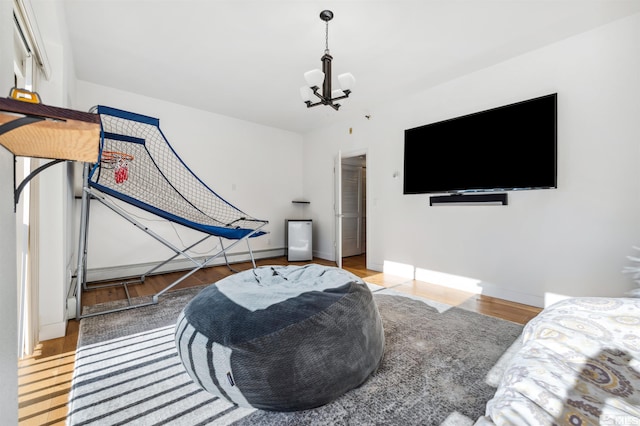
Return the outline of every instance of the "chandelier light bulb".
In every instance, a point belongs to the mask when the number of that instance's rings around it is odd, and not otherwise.
[[[343,73],[338,76],[338,80],[341,88],[343,91],[350,90],[354,87],[355,83],[355,77],[350,73]]]
[[[345,93],[340,89],[333,89],[331,93],[331,98],[333,99],[345,96]]]
[[[315,70],[308,71],[304,73],[304,77],[309,87],[321,87],[324,81],[325,75],[322,71],[318,69],[313,69]]]

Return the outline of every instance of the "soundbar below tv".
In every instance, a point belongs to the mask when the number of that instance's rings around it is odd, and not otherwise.
[[[404,147],[404,194],[486,192],[557,188],[557,93],[544,96],[418,127],[405,130]]]

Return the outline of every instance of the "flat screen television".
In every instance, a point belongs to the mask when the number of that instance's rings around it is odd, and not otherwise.
[[[404,139],[404,194],[486,192],[557,188],[557,93],[532,99],[426,125],[405,130]]]

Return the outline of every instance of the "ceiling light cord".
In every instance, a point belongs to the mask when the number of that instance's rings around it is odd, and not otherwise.
[[[327,21],[325,21],[325,27],[326,25],[325,32],[325,54],[330,54],[328,39],[329,41],[328,32],[329,22]]]

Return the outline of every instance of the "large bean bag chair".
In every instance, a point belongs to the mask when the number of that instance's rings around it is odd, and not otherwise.
[[[292,411],[308,409],[324,405],[365,382],[380,364],[385,349],[382,322],[371,292],[361,279],[342,269],[311,264],[303,266],[266,266],[232,275],[202,290],[183,310],[178,319],[175,334],[176,346],[184,367],[195,383],[207,391],[241,406],[276,411]]]

